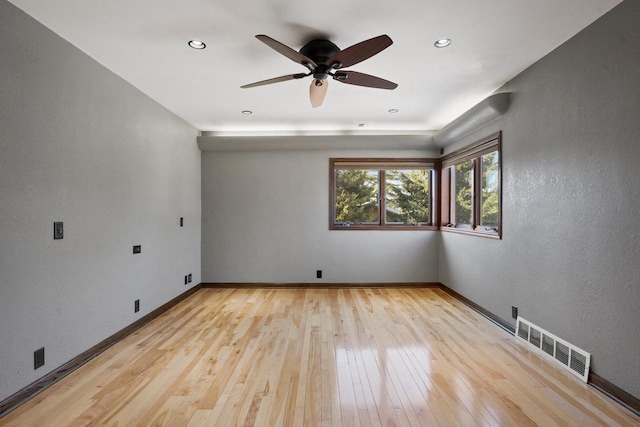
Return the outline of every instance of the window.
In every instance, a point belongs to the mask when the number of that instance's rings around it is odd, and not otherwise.
[[[442,230],[478,234],[497,238],[501,238],[501,132],[463,149],[445,156],[442,160],[441,183],[441,220]]]
[[[430,159],[359,159],[331,158],[330,163],[330,229],[436,229],[433,225],[433,209],[434,161]]]

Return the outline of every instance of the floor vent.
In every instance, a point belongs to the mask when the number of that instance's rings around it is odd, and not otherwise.
[[[588,378],[590,363],[590,354],[559,338],[543,329],[518,316],[516,327],[516,338],[527,343],[528,347],[534,349],[542,355],[557,362],[586,383]]]

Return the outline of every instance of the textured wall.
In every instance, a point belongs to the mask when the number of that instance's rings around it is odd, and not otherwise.
[[[640,235],[638,216],[640,209],[640,69],[640,2],[627,1],[518,76],[499,91],[513,91],[512,107],[503,118],[459,142],[451,150],[503,129],[503,241],[495,241],[441,232],[440,257],[440,281],[504,319],[510,319],[510,305],[518,305],[520,315],[591,353],[594,372],[636,396],[640,396]]]
[[[414,282],[437,281],[438,233],[426,231],[329,231],[329,157],[427,157],[431,153],[384,151],[334,151],[263,151],[259,152],[202,152],[202,268],[203,282],[246,282],[305,283]],[[315,274],[318,269],[323,270],[323,279],[317,280]]]
[[[200,153],[196,144],[197,131],[4,0],[0,4],[0,218],[0,401],[186,290],[182,276],[192,272],[195,285],[200,282]],[[43,346],[46,350],[46,366],[33,371],[33,351]],[[53,240],[53,221],[64,221],[64,240]],[[142,254],[132,255],[132,245],[142,244]],[[141,299],[141,312],[134,314],[134,299]],[[185,227],[179,228],[179,217],[185,217]]]

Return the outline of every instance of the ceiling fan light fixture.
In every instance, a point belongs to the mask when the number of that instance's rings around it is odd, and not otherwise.
[[[450,45],[452,41],[452,40],[447,38],[445,39],[440,39],[435,42],[434,45],[437,48],[444,48]]]
[[[194,49],[201,50],[206,48],[206,44],[203,42],[199,40],[197,40],[193,39],[195,40],[190,40],[188,43],[189,46]]]
[[[310,101],[313,108],[317,108],[321,106],[323,102],[327,92],[328,84],[328,80],[314,79],[311,84],[309,91]]]

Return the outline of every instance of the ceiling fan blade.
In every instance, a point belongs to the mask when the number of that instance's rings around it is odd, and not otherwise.
[[[300,53],[270,37],[265,35],[256,35],[255,37],[259,40],[266,44],[273,49],[297,63],[299,63],[305,66],[311,70],[315,69],[318,66],[315,62],[306,56]]]
[[[327,90],[329,81],[326,79],[323,80],[315,79],[311,82],[310,89],[310,99],[312,107],[316,108],[321,106],[326,95]]]
[[[375,88],[393,90],[398,86],[397,84],[381,78],[358,72],[345,70],[337,72],[333,75],[333,79],[348,84]]]
[[[299,73],[297,74],[287,75],[269,79],[248,84],[241,86],[241,88],[249,88],[253,87],[266,85],[290,80],[303,78],[309,75],[304,73]]]
[[[367,59],[375,55],[390,46],[393,42],[389,36],[385,35],[381,35],[354,45],[342,50],[331,57],[327,62],[328,65],[339,64],[333,68],[343,68],[351,66]]]

